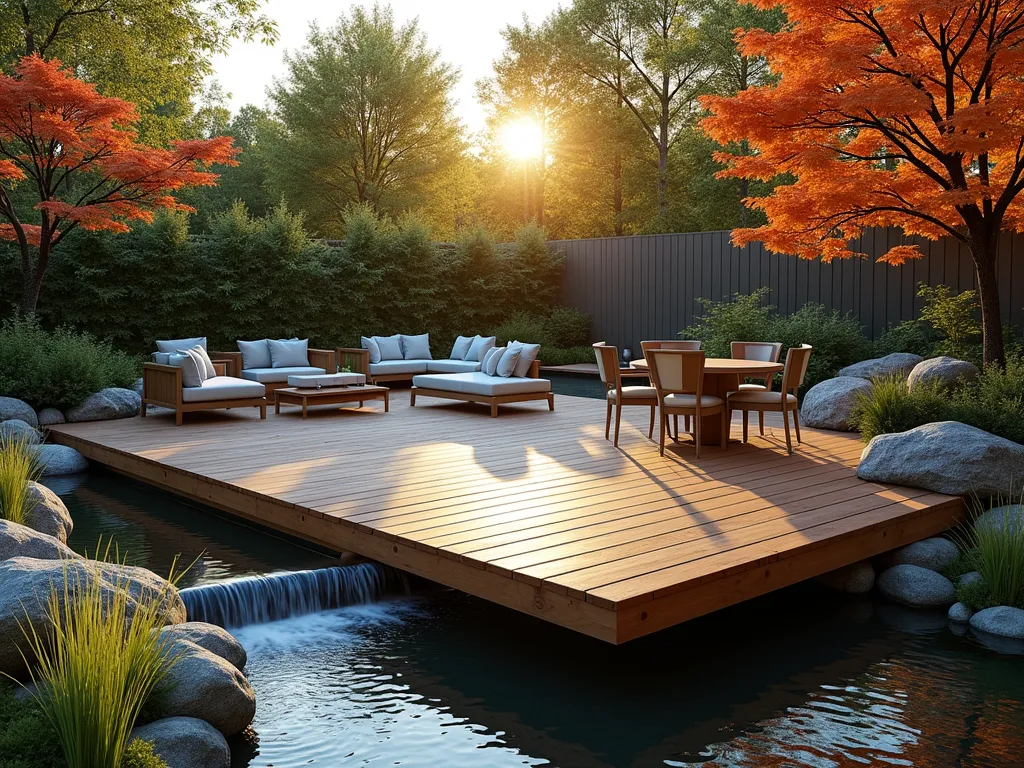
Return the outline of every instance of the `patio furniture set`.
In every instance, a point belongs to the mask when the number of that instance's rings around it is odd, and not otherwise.
[[[621,368],[617,349],[602,342],[594,345],[600,377],[606,388],[606,421],[605,438],[609,440],[613,409],[615,418],[614,445],[618,445],[622,407],[627,406],[649,407],[651,413],[648,438],[653,438],[655,411],[659,412],[659,450],[664,455],[666,434],[679,443],[678,416],[684,416],[684,431],[691,434],[697,458],[703,444],[717,444],[727,449],[733,411],[742,411],[742,440],[747,442],[749,413],[758,412],[760,434],[764,436],[764,412],[780,412],[783,419],[787,450],[792,455],[792,442],[789,419],[791,415],[797,443],[800,439],[797,393],[804,381],[812,348],[808,345],[789,348],[784,365],[778,362],[782,344],[776,343],[732,342],[730,359],[707,358],[698,341],[642,341],[643,359],[634,361],[626,368]],[[623,381],[648,377],[650,385],[624,385]],[[777,372],[782,372],[781,391],[773,391],[773,379]],[[669,416],[675,429],[669,431]]]
[[[432,359],[428,334],[413,336],[398,334],[386,337],[362,337],[360,348],[312,349],[305,339],[267,339],[237,342],[238,352],[209,351],[206,337],[159,341],[151,362],[144,363],[142,416],[147,416],[147,405],[174,409],[176,424],[181,425],[186,412],[256,406],[265,420],[267,404],[273,403],[277,414],[286,405],[300,406],[303,419],[313,405],[337,405],[382,400],[385,412],[389,411],[389,389],[380,383],[412,379],[410,404],[415,406],[417,395],[486,404],[495,418],[500,405],[545,399],[553,412],[554,398],[549,380],[539,378],[539,345],[515,341],[497,348],[494,337],[458,337],[447,360]]]

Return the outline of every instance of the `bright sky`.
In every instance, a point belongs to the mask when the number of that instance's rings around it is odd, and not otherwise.
[[[524,12],[533,22],[539,22],[559,6],[558,0],[389,0],[392,8],[397,22],[402,23],[417,17],[431,49],[440,50],[441,58],[461,70],[461,78],[454,95],[458,102],[456,110],[472,134],[484,128],[484,113],[475,96],[475,82],[491,75],[493,61],[501,55],[504,46],[499,32],[508,24],[520,24]],[[267,0],[262,11],[277,21],[280,39],[272,49],[259,43],[235,43],[229,53],[215,59],[215,78],[231,96],[230,106],[233,111],[248,103],[265,105],[267,88],[275,77],[284,74],[283,52],[299,49],[304,45],[310,23],[315,21],[323,27],[332,26],[339,15],[358,5],[372,8],[373,0]]]

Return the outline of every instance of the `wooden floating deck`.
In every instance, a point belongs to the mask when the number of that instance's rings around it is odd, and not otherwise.
[[[649,410],[625,409],[619,450],[603,438],[604,404],[598,400],[559,396],[554,414],[543,403],[504,407],[496,420],[478,407],[427,399],[410,409],[407,393],[397,391],[389,415],[373,408],[312,411],[304,422],[293,408],[260,422],[254,409],[192,414],[177,428],[168,412],[126,420],[53,426],[52,438],[117,471],[234,514],[338,550],[348,550],[611,643],[621,643],[934,534],[954,525],[964,514],[960,498],[860,481],[854,471],[863,446],[855,435],[803,429],[803,446],[792,457],[785,454],[780,421],[769,421],[768,435],[722,450],[709,447],[699,461],[685,444],[661,456],[646,436]]]

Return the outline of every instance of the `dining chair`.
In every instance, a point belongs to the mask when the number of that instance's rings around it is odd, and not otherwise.
[[[636,373],[627,369],[620,368],[617,348],[601,342],[593,345],[595,351],[600,378],[606,389],[606,420],[605,439],[609,439],[612,411],[614,405],[615,416],[614,446],[618,446],[622,406],[646,406],[650,408],[649,440],[653,435],[655,411],[658,404],[657,392],[653,386],[622,386],[623,374]]]
[[[693,417],[694,430],[693,435],[696,457],[700,457],[702,417],[721,413],[721,448],[727,448],[728,438],[727,404],[722,398],[703,394],[705,352],[697,350],[682,350],[650,349],[648,360],[651,378],[658,395],[660,416],[659,423],[659,454],[664,456],[665,436],[668,426],[668,416],[684,415]]]
[[[736,359],[741,359],[777,363],[781,352],[782,344],[777,342],[773,343],[767,342],[748,342],[734,341],[730,343],[731,358]],[[740,383],[740,391],[771,391],[775,374],[769,374],[762,380],[764,384],[748,383]],[[764,412],[759,412],[759,431],[762,437],[765,433],[764,428]]]
[[[801,442],[798,412],[799,405],[797,392],[804,382],[812,347],[805,344],[798,347],[793,347],[788,350],[782,377],[782,392],[766,390],[743,390],[731,393],[727,397],[730,416],[732,411],[739,410],[743,412],[743,443],[748,440],[748,411],[767,412],[781,412],[783,416],[787,449],[788,453],[793,454],[788,415],[792,414],[797,443]]]
[[[701,340],[650,340],[641,342],[642,355],[646,361],[648,350],[657,349],[664,349],[686,351],[696,351],[701,349]],[[679,432],[678,425],[678,415],[673,418],[674,424],[674,440],[678,441]],[[690,416],[684,416],[684,429],[687,433],[691,433]]]

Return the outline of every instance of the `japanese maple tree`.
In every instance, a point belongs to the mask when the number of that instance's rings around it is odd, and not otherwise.
[[[776,84],[749,89],[729,98],[711,97],[704,102],[711,113],[702,126],[720,144],[746,139],[753,151],[750,155],[720,153],[725,176],[780,181],[770,196],[746,201],[766,214],[768,225],[733,232],[737,245],[760,239],[772,251],[827,261],[856,255],[849,243],[867,226],[899,226],[908,235],[932,239],[949,236],[967,245],[974,260],[982,311],[985,363],[1002,363],[1004,354],[996,265],[1001,231],[1024,231],[1024,45],[1024,0],[884,0],[878,3],[849,0],[749,0],[762,9],[781,5],[790,23],[779,32],[737,31],[739,43],[747,55],[763,55],[779,78]],[[895,265],[923,256],[917,245],[908,242],[889,249],[879,260]]]
[[[94,85],[77,80],[56,61],[47,61],[35,55],[22,58],[11,76],[0,74],[0,238],[18,242],[22,273],[22,308],[27,314],[35,311],[46,270],[58,245],[74,228],[126,232],[130,221],[151,221],[155,209],[192,210],[176,201],[172,193],[185,187],[215,185],[218,175],[207,170],[212,163],[235,164],[231,137],[175,142],[168,149],[140,145],[133,127],[139,118],[134,106],[125,101],[100,95]]]

